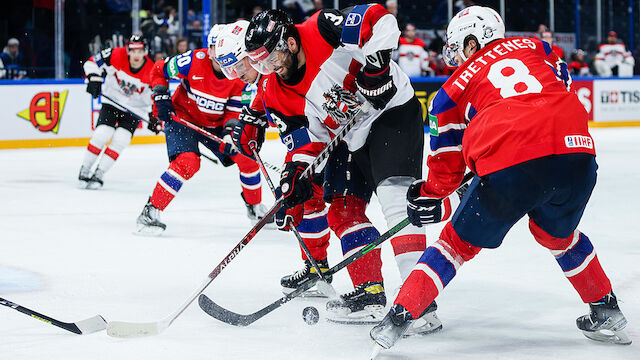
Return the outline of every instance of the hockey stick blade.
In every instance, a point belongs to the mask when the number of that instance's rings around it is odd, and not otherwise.
[[[226,323],[237,326],[247,326],[300,295],[315,285],[321,278],[315,277],[304,283],[294,291],[282,297],[265,307],[254,313],[247,315],[243,315],[232,312],[218,305],[205,295],[201,294],[199,298],[199,304],[203,311],[215,318]],[[366,254],[407,226],[410,221],[406,218],[368,245],[364,247],[357,252],[349,256],[325,272],[324,275],[327,277],[332,275]]]
[[[103,317],[99,315],[83,320],[77,322],[69,323],[63,322],[52,318],[32,310],[24,307],[5,299],[0,298],[0,304],[14,309],[33,318],[77,334],[81,335],[93,333],[106,329],[107,323]]]
[[[297,297],[315,285],[321,278],[315,277],[304,283],[293,292],[282,297],[263,308],[251,314],[245,315],[235,313],[224,308],[218,305],[204,294],[199,295],[199,304],[202,310],[214,318],[226,323],[237,326],[247,326],[258,320],[291,300]],[[410,224],[409,219],[407,217],[399,223],[380,236],[368,245],[347,257],[324,273],[326,277],[331,276],[374,249]],[[460,188],[473,178],[474,174],[470,172],[463,177]]]

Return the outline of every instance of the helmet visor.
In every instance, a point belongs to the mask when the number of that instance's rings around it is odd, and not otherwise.
[[[250,70],[250,66],[246,60],[245,62],[243,58],[235,62],[225,66],[219,59],[218,57],[218,61],[221,65],[221,70],[226,77],[231,80],[239,78],[243,76],[246,72]]]
[[[456,55],[458,55],[458,48],[457,44],[444,44],[442,52],[443,58],[448,66],[457,67],[458,65],[455,60]]]
[[[264,75],[270,74],[282,66],[286,56],[284,52],[287,46],[284,40],[280,40],[272,52],[270,52],[263,46],[253,51],[247,52],[251,60],[251,64],[257,71]]]

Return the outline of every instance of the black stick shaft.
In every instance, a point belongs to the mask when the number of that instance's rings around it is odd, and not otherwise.
[[[71,323],[67,323],[57,320],[45,315],[12,302],[3,298],[0,298],[0,304],[8,307],[27,315],[31,317],[52,325],[56,326],[71,332],[78,334],[83,334],[80,330],[75,324]]]

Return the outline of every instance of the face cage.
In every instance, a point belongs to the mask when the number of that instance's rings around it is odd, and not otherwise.
[[[239,78],[243,75],[249,70],[244,61],[244,57],[239,59],[239,60],[232,64],[227,66],[221,66],[221,70],[226,77],[231,80]]]

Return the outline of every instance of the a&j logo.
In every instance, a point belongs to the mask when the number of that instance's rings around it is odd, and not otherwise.
[[[40,92],[33,96],[29,108],[18,113],[17,116],[31,122],[35,128],[42,132],[46,132],[50,131],[57,134],[60,126],[60,119],[62,115],[68,92],[67,90],[60,93],[58,92]]]

